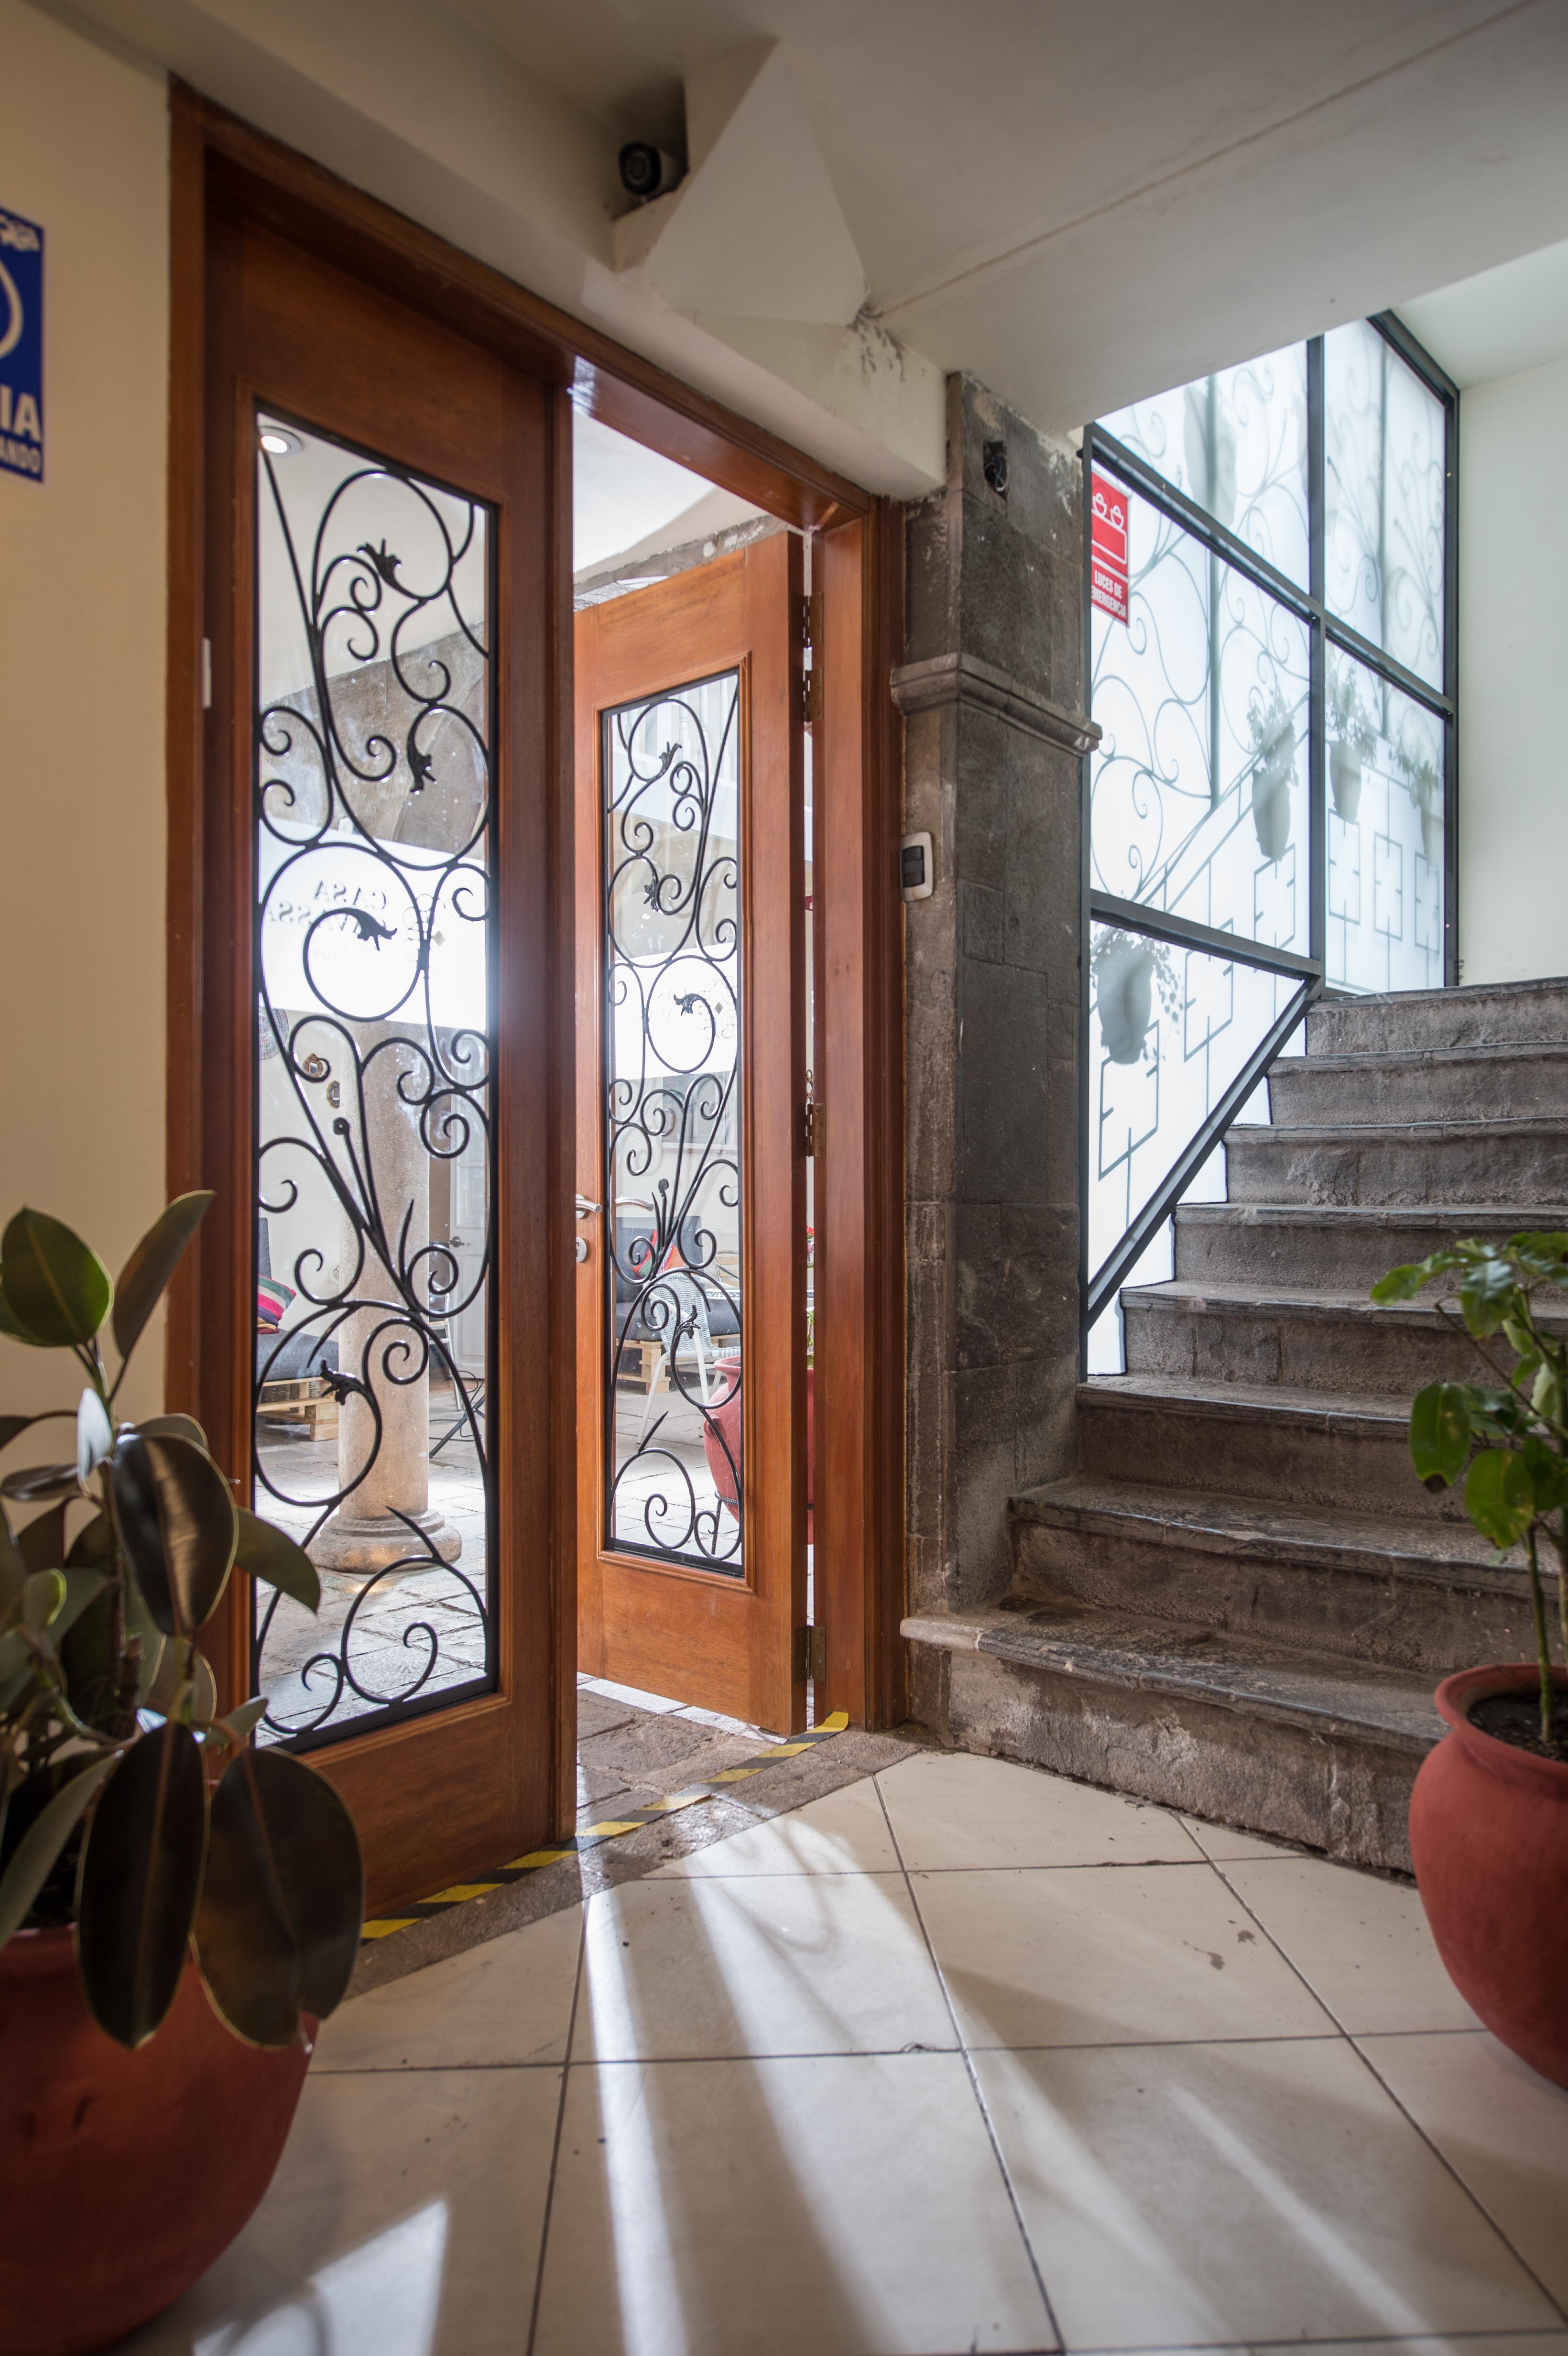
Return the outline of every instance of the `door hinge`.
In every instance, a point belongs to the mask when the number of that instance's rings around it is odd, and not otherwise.
[[[803,1108],[802,1124],[803,1151],[805,1160],[815,1160],[822,1151],[822,1107],[813,1099],[808,1099]]]
[[[819,1685],[826,1681],[827,1672],[826,1624],[816,1624],[798,1627],[795,1633],[795,1679]]]
[[[802,595],[797,602],[798,643],[801,648],[812,651],[812,664],[800,671],[801,716],[805,724],[813,724],[822,718],[822,657],[823,649],[822,597],[820,592]]]
[[[209,709],[212,703],[212,651],[210,639],[205,636],[201,641],[201,701],[203,710]]]
[[[819,592],[801,595],[797,602],[800,646],[806,648],[820,648],[822,641],[822,597]]]
[[[822,719],[822,673],[819,662],[815,659],[812,666],[800,672],[800,708],[802,721],[808,725],[816,724]]]

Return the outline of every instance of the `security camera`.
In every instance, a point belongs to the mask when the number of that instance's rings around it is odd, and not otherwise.
[[[643,202],[672,191],[684,176],[677,158],[646,142],[632,141],[622,146],[619,155],[619,170],[623,187],[634,198]]]

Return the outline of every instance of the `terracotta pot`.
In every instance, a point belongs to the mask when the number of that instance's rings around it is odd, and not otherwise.
[[[1424,1762],[1416,1780],[1411,1805],[1410,1838],[1418,1885],[1439,1954],[1460,1992],[1499,2040],[1544,2076],[1568,2086],[1568,1767],[1489,1736],[1469,1721],[1470,1708],[1490,1695],[1538,1695],[1540,1673],[1532,1664],[1484,1666],[1449,1677],[1436,1689],[1436,1705],[1451,1730]],[[1554,1672],[1559,1691],[1568,1690],[1568,1671]]]
[[[737,1505],[736,1476],[742,1465],[742,1402],[736,1386],[738,1362],[732,1357],[718,1361],[718,1373],[725,1387],[723,1398],[709,1407],[704,1424],[704,1451],[722,1504],[734,1515]],[[814,1367],[808,1365],[806,1371],[806,1448],[807,1451],[806,1544],[814,1543],[813,1492],[814,1440]]]
[[[109,2039],[91,2020],[80,1989],[70,1931],[18,1932],[0,1953],[0,2311],[5,2356],[92,2356],[166,2307],[211,2265],[245,2224],[269,2185],[291,2126],[310,2057],[308,2050],[262,2051],[240,2043],[217,2019],[192,1963],[167,2019],[151,2042],[132,2054]]]

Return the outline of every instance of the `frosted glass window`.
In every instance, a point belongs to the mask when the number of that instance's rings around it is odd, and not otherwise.
[[[1446,464],[1445,408],[1373,327],[1360,321],[1332,331],[1325,339],[1325,596],[1329,612],[1423,680],[1441,691],[1444,673],[1445,504]]]

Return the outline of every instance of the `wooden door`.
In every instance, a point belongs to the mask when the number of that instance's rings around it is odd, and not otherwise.
[[[578,1142],[579,1666],[596,1675],[783,1730],[805,1725],[805,1689],[794,1636],[805,1621],[803,746],[799,540],[783,532],[667,582],[585,609],[576,619]]]
[[[565,588],[564,398],[490,351],[251,224],[218,216],[208,231],[207,542],[212,680],[203,810],[205,1064],[202,1161],[220,1195],[203,1241],[201,1402],[216,1446],[249,1474],[258,1510],[296,1531],[322,1570],[322,1614],[237,1582],[225,1660],[229,1692],[268,1695],[261,1740],[292,1741],[345,1793],[364,1840],[373,1915],[538,1845],[559,1831],[575,1730],[575,1687],[560,1640],[573,1569],[570,804],[558,759]]]

